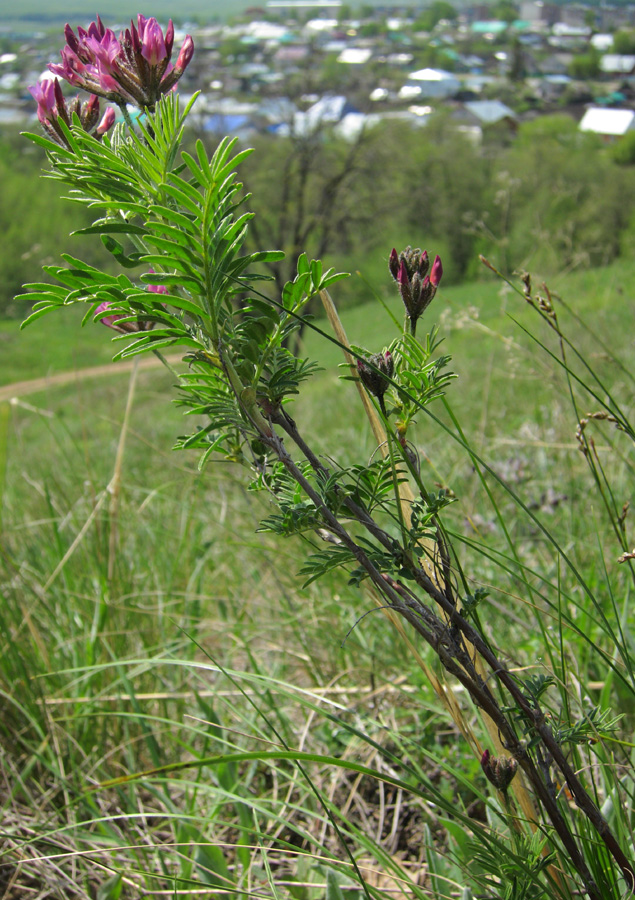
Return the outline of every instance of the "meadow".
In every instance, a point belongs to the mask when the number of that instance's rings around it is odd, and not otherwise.
[[[17,31],[23,30],[29,33],[35,28],[47,28],[75,20],[89,22],[95,14],[92,8],[81,0],[73,0],[67,3],[60,3],[55,0],[27,0],[18,11],[6,6],[0,13],[0,23]],[[215,20],[222,20],[247,8],[248,4],[230,3],[225,0],[214,0],[214,4],[204,3],[199,0],[192,0],[178,8],[178,14],[180,21],[199,17],[206,21]],[[175,15],[174,6],[161,0],[153,5],[144,7],[131,5],[127,0],[109,0],[103,12],[113,19],[125,20],[136,15],[140,12],[146,16],[154,15],[166,20]]]
[[[108,330],[97,324],[82,329],[74,309],[38,321],[22,333],[12,321],[1,325],[0,386],[75,369],[78,377],[64,386],[45,386],[0,404],[1,588],[0,718],[3,826],[0,884],[7,900],[28,895],[73,898],[251,896],[312,900],[348,897],[472,897],[462,862],[476,854],[462,822],[494,822],[496,811],[474,747],[488,739],[481,715],[451,679],[445,695],[432,682],[443,677],[432,653],[376,610],[371,591],[353,585],[338,571],[304,588],[298,574],[312,542],[256,531],[271,507],[267,496],[247,490],[241,472],[229,462],[211,463],[198,472],[196,453],[169,449],[184,428],[181,410],[169,402],[175,377],[161,368],[83,378],[81,369],[107,362],[112,353]],[[441,289],[425,318],[437,324],[456,379],[431,408],[438,420],[423,415],[415,437],[424,482],[455,494],[448,521],[472,584],[491,592],[478,608],[488,637],[516,672],[556,676],[559,686],[549,708],[553,720],[595,707],[623,718],[610,728],[605,717],[593,778],[598,804],[627,841],[631,841],[633,714],[628,682],[633,628],[630,570],[607,508],[622,509],[632,490],[632,442],[608,422],[591,423],[600,475],[597,486],[575,434],[580,417],[598,408],[585,383],[604,401],[632,408],[634,350],[632,320],[635,271],[628,261],[618,261],[605,268],[563,274],[549,283],[563,331],[581,354],[569,362],[578,379],[567,379],[554,334],[522,297],[484,268],[480,281]],[[341,379],[341,350],[309,330],[302,352],[323,366],[304,387],[293,413],[320,451],[346,463],[377,451],[352,383]],[[390,343],[403,312],[393,294],[380,285],[376,299],[341,315],[350,341],[373,352]],[[540,897],[530,886],[499,895],[492,880],[488,897]],[[624,776],[603,781],[608,758]],[[450,435],[457,420],[471,452]],[[479,858],[473,867],[486,874],[491,860]],[[624,509],[624,538],[633,535]],[[575,828],[584,828],[571,803]]]

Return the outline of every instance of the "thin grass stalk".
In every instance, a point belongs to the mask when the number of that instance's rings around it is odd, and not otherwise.
[[[108,489],[110,496],[108,511],[110,525],[107,576],[108,585],[112,584],[116,559],[118,519],[122,478],[122,474],[125,446],[136,387],[138,372],[139,358],[135,356],[130,377],[125,410],[118,443],[113,474]],[[164,365],[168,365],[164,358],[160,358]]]
[[[320,296],[329,321],[340,344],[345,360],[349,365],[367,417],[384,458],[388,452],[387,445],[388,437],[368,394],[358,377],[355,358],[351,354],[347,335],[329,291],[322,290]],[[450,689],[437,679],[417,654],[418,661],[435,692],[468,742],[479,761],[484,751],[465,721],[458,704],[449,700],[453,695]],[[511,786],[522,811],[531,828],[536,831],[539,816],[522,778],[516,778]],[[431,540],[419,540],[423,553],[419,561],[429,575],[438,586],[448,585],[448,579],[435,563],[435,546]],[[507,756],[507,751],[500,738],[500,733],[493,720],[481,710],[486,729],[497,755]],[[405,520],[410,526],[410,511],[414,495],[408,481],[402,481],[398,486],[400,502]],[[473,657],[479,677],[485,679],[485,671],[478,653],[475,649]],[[395,625],[397,620],[393,611],[384,609],[384,613]],[[403,628],[397,627],[404,638]]]
[[[3,524],[3,514],[9,443],[10,421],[10,404],[7,402],[0,402],[0,535],[2,534]]]

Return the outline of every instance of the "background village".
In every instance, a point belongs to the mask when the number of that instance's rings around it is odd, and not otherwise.
[[[635,5],[599,8],[575,4],[557,5],[536,1],[514,4],[509,0],[459,9],[442,0],[425,8],[369,7],[354,8],[333,0],[314,3],[269,2],[265,7],[251,8],[226,23],[180,22],[177,43],[184,33],[193,33],[196,49],[194,60],[181,84],[182,95],[203,88],[197,105],[199,129],[214,134],[231,134],[249,142],[255,134],[302,135],[322,124],[332,126],[339,135],[354,141],[362,129],[393,118],[423,127],[436,112],[445,109],[476,142],[488,133],[513,134],[520,122],[557,111],[574,117],[581,129],[596,132],[613,141],[635,130]],[[26,34],[5,26],[0,32],[0,127],[13,131],[34,117],[35,107],[27,87],[46,75],[46,61],[56,56],[61,28]],[[125,23],[107,22],[116,32]]]

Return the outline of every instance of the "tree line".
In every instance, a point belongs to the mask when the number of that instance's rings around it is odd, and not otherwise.
[[[443,257],[445,283],[469,280],[480,274],[479,253],[487,256],[505,272],[526,268],[544,277],[565,269],[604,265],[635,248],[635,166],[621,144],[606,145],[596,136],[579,132],[574,121],[562,114],[544,117],[522,124],[514,136],[506,127],[496,128],[477,143],[448,114],[437,114],[423,129],[392,121],[366,130],[351,144],[324,129],[294,139],[262,135],[254,141],[256,151],[244,167],[245,188],[253,192],[256,217],[253,224],[254,245],[286,250],[289,259],[271,270],[279,288],[291,276],[297,255],[303,251],[343,270],[360,271],[368,283],[386,279],[385,264],[392,246],[416,244],[430,248]],[[82,225],[82,211],[60,197],[56,182],[36,177],[46,162],[41,153],[13,135],[0,137],[0,182],[3,186],[0,208],[0,318],[19,316],[26,312],[14,298],[24,282],[41,280],[41,264],[58,260],[60,252],[67,251],[93,264],[107,253],[93,238],[67,236]],[[363,280],[353,279],[337,288],[345,303],[363,302],[369,296]]]

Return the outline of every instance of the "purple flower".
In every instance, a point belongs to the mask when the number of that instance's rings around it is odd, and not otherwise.
[[[117,38],[111,30],[105,28],[99,17],[87,29],[77,28],[77,36],[69,25],[64,26],[66,43],[61,52],[62,64],[49,64],[50,71],[75,85],[121,106],[129,103],[152,110],[160,97],[174,88],[191,60],[194,48],[192,37],[186,36],[175,67],[170,63],[174,39],[174,27],[171,20],[164,34],[155,17],[147,18],[139,14],[136,21]]]
[[[400,294],[405,307],[407,316],[410,320],[412,332],[415,333],[417,321],[434,297],[443,273],[442,263],[440,258],[437,254],[428,277],[430,266],[427,250],[413,249],[409,246],[398,255],[394,247],[390,255],[389,268],[392,276],[398,285]]]
[[[57,105],[57,100],[55,96],[54,79],[44,79],[36,85],[29,87],[29,91],[37,103],[37,113],[38,119],[43,125],[52,119]]]
[[[173,71],[176,76],[176,79],[180,78],[183,73],[191,61],[194,51],[194,43],[191,36],[187,35],[182,46]]]
[[[151,67],[155,67],[170,55],[174,36],[174,29],[171,19],[165,36],[155,17],[147,19],[139,14],[138,19],[138,31],[141,54]]]
[[[120,333],[136,333],[151,330],[154,326],[154,322],[150,320],[139,318],[128,321],[121,321],[125,319],[129,319],[131,314],[127,312],[115,313],[110,315],[102,316],[100,320],[103,324]],[[168,287],[161,285],[148,285],[146,290],[150,293],[159,294],[169,294]],[[96,308],[95,315],[108,311],[113,306],[109,301],[105,301]],[[148,274],[157,274],[150,266]]]
[[[121,333],[126,333],[138,331],[139,329],[135,327],[136,323],[128,322],[121,325],[118,324],[121,319],[125,318],[125,316],[121,314],[114,314],[112,315],[102,316],[100,320],[101,323]],[[95,315],[97,315],[104,312],[112,306],[111,302],[105,301],[97,307]]]
[[[66,136],[60,125],[60,119],[70,129],[74,113],[78,115],[82,129],[100,139],[114,123],[114,110],[109,108],[99,122],[100,108],[98,96],[93,95],[83,103],[78,96],[67,105],[60,86],[59,79],[43,79],[36,85],[28,88],[38,105],[37,110],[38,118],[48,136],[57,143],[70,149]]]
[[[123,334],[129,333],[131,334],[151,330],[154,326],[154,322],[141,319],[137,319],[128,321],[122,321],[128,319],[130,314],[122,312],[100,317],[101,323],[114,330]],[[111,302],[105,301],[98,306],[95,312],[95,316],[110,309],[112,306]]]
[[[115,124],[115,112],[113,108],[109,107],[102,118],[94,133],[95,137],[101,137]]]
[[[151,284],[147,286],[148,292],[160,294],[169,294],[168,288],[164,285],[157,285]],[[148,271],[149,274],[156,274],[154,269],[150,267]]]

